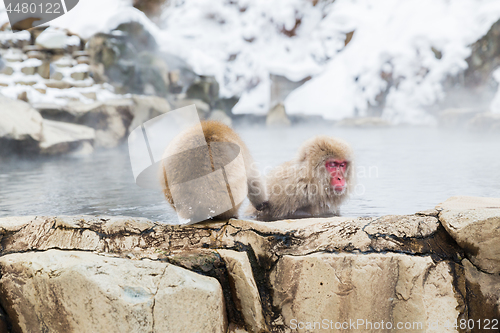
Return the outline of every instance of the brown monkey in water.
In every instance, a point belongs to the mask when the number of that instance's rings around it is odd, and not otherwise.
[[[161,164],[160,180],[165,197],[181,218],[196,222],[212,219],[226,219],[237,217],[238,210],[246,195],[254,207],[261,209],[265,208],[266,196],[266,189],[259,172],[253,165],[253,159],[248,149],[242,140],[231,128],[217,121],[202,121],[200,126],[194,126],[182,132],[171,141],[165,150]]]
[[[249,214],[262,221],[270,221],[289,218],[316,217],[338,215],[340,206],[347,198],[349,193],[353,190],[354,182],[353,152],[349,144],[342,140],[327,136],[318,136],[304,142],[300,148],[297,156],[294,160],[286,162],[271,171],[266,179],[269,198],[267,203],[262,206],[260,211],[250,206]]]

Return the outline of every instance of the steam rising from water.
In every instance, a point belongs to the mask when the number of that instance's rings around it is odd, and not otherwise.
[[[235,128],[242,138],[246,142],[263,172],[295,156],[298,147],[304,140],[319,134],[341,137],[351,143],[355,151],[358,177],[356,192],[351,199],[341,210],[342,216],[377,216],[389,214],[409,214],[432,207],[454,195],[500,197],[500,136],[457,131],[447,131],[428,128],[341,129],[326,126],[294,127],[286,129],[269,129],[257,127]],[[164,199],[160,191],[149,190],[138,187],[134,182],[126,145],[117,149],[101,151],[86,157],[76,157],[66,156],[28,160],[16,158],[5,158],[0,161],[0,216],[31,215],[71,215],[75,214],[136,216],[169,223],[177,223],[177,216]]]

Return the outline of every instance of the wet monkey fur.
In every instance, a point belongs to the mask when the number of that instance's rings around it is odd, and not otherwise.
[[[217,121],[201,121],[201,128],[204,135],[201,135],[200,126],[194,126],[183,131],[172,140],[165,150],[160,170],[160,181],[165,197],[181,218],[190,219],[195,222],[210,219],[226,219],[237,217],[238,211],[242,201],[247,196],[253,206],[262,209],[266,201],[266,189],[258,170],[253,167],[253,159],[246,145],[236,133],[229,127]],[[230,198],[229,211],[222,207],[227,207]]]
[[[354,186],[353,152],[349,144],[342,140],[327,136],[317,136],[304,142],[300,148],[295,159],[284,163],[271,171],[266,177],[268,201],[260,211],[251,206],[248,213],[259,220],[268,221],[291,218],[331,216],[339,214],[341,205],[352,191]]]

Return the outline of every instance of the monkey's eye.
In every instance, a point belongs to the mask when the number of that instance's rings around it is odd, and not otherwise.
[[[326,167],[329,168],[334,169],[341,168],[343,169],[347,167],[347,162],[330,161],[326,163]]]

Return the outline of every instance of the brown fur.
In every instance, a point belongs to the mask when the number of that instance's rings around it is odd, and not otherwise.
[[[172,140],[165,151],[161,169],[160,180],[166,199],[179,214],[183,218],[190,219],[190,214],[182,213],[184,204],[181,200],[174,203],[171,187],[186,181],[200,178],[224,167],[224,171],[231,187],[227,186],[222,190],[214,191],[215,187],[221,189],[220,179],[209,179],[205,182],[199,181],[192,186],[179,186],[175,188],[176,192],[175,198],[195,198],[201,200],[207,200],[208,195],[211,202],[222,202],[227,199],[229,192],[233,198],[243,198],[247,195],[253,205],[260,206],[266,199],[265,187],[257,171],[252,166],[253,160],[247,147],[238,135],[229,127],[219,122],[213,121],[202,121],[201,125],[204,137],[200,136],[198,126],[187,129]],[[226,146],[222,146],[218,143],[230,143],[238,146],[241,151],[244,164],[233,163],[231,167],[226,164],[234,159],[233,151]],[[216,216],[210,216],[215,219],[228,219],[236,216],[241,203],[234,202],[232,209]],[[179,152],[192,148],[191,152],[179,154]],[[207,155],[207,148],[204,144],[205,139],[209,147]],[[175,158],[165,158],[175,154]],[[194,216],[200,212],[193,211]],[[169,175],[167,183],[167,174]]]
[[[317,136],[303,143],[295,159],[284,163],[271,171],[267,177],[267,192],[269,196],[268,203],[264,210],[258,211],[251,206],[249,213],[259,220],[268,221],[291,218],[329,216],[338,215],[341,204],[347,199],[348,194],[352,192],[354,184],[354,177],[353,154],[351,147],[343,140],[326,136]],[[330,182],[331,177],[325,167],[326,160],[332,158],[346,160],[348,164],[345,176],[347,189],[341,194],[336,194],[331,187]]]

